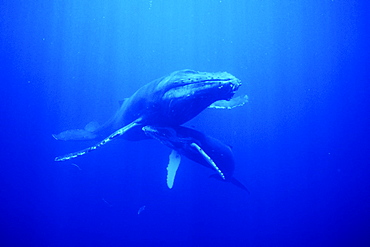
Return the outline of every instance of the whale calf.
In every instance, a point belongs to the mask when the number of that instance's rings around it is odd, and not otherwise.
[[[233,176],[235,164],[233,153],[230,147],[219,140],[210,136],[208,136],[196,130],[181,126],[171,127],[143,126],[143,130],[145,134],[167,146],[178,153],[202,165],[212,169],[217,172],[214,177],[226,182],[230,182],[249,193],[247,188]],[[167,183],[170,189],[172,187],[175,174],[181,159],[172,152],[170,156],[170,161],[167,169],[168,171]]]

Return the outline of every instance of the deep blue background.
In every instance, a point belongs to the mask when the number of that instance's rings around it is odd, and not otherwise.
[[[370,196],[369,89],[370,85],[369,22],[364,1],[315,0],[311,1],[243,0],[183,0],[47,1],[1,1],[0,6],[1,155],[0,170],[0,246],[159,246],[310,246],[370,246]],[[165,181],[169,149],[152,140],[137,142],[118,140],[95,152],[70,162],[56,163],[53,157],[86,147],[94,142],[57,142],[50,135],[70,128],[81,128],[93,119],[102,123],[115,113],[119,100],[129,96],[145,83],[174,71],[186,68],[205,71],[226,71],[241,79],[243,84],[238,93],[250,95],[250,102],[243,107],[229,111],[206,110],[188,124],[233,146],[236,162],[235,176],[249,188],[251,195],[231,185],[207,178],[212,171],[183,158],[173,190],[168,190]],[[138,216],[138,209],[145,205],[146,209]]]

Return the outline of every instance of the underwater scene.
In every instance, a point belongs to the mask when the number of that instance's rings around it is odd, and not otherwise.
[[[370,246],[370,36],[367,1],[315,0],[311,1],[293,0],[97,0],[13,1],[5,0],[0,3],[0,71],[1,93],[0,232],[0,246],[291,246]]]

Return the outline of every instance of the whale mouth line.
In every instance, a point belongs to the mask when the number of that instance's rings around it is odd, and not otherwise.
[[[213,82],[224,82],[233,81],[236,79],[230,78],[210,78],[200,79],[196,79],[192,80],[190,77],[186,82],[186,80],[184,81],[182,80],[180,81],[188,84],[191,84],[202,83]],[[188,83],[187,82],[188,80]]]
[[[198,88],[198,89],[202,88],[204,89],[213,87],[217,87],[220,89],[225,86],[229,85],[231,87],[232,91],[236,91],[241,85],[241,84],[238,80],[231,78],[226,78],[224,79],[214,79],[194,80],[186,82],[182,81],[180,81],[184,84],[179,85],[175,85],[166,92],[168,92],[172,90],[184,90],[190,88],[194,89]]]
[[[232,93],[236,91],[240,85],[232,83],[223,81],[217,81],[213,83],[197,82],[199,83],[191,83],[174,87],[170,89],[164,94],[164,98],[170,98],[174,99],[175,98],[188,97],[193,95],[202,94],[206,95],[209,90],[214,90],[223,91],[227,93]]]

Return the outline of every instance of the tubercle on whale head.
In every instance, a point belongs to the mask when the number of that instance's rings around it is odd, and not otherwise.
[[[172,136],[176,136],[176,132],[173,129],[169,128],[160,128],[160,132],[159,129],[157,127],[151,126],[144,126],[143,128],[142,126],[142,131],[149,137],[155,139],[159,141],[163,144],[171,148],[176,148],[174,144],[170,140],[174,137]]]
[[[160,128],[161,131],[158,130],[158,127],[148,125],[143,127],[142,128],[142,129],[146,135],[155,139],[160,139],[169,138],[175,135],[176,135],[176,131],[170,128]]]
[[[178,134],[178,132],[174,129],[170,127],[166,127],[152,126],[147,125],[147,126],[142,127],[142,131],[146,134],[145,135],[149,137],[157,140],[163,144],[173,149],[177,150],[181,149],[183,150],[185,149],[187,145],[193,141],[193,138],[189,137],[185,137]]]
[[[234,76],[226,72],[217,72],[213,73],[205,72],[199,72],[192,70],[180,70],[182,71],[177,71],[166,77],[159,83],[157,87],[164,91],[163,99],[172,99],[170,100],[189,98],[189,99],[196,98],[212,98],[212,100],[230,100],[241,85],[240,80]]]
[[[221,96],[220,100],[230,100],[234,95],[241,85],[240,80],[234,81],[235,81],[225,82],[220,85],[219,85],[218,89],[220,92]]]

